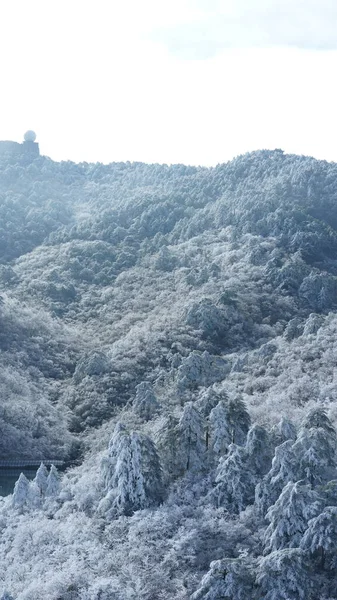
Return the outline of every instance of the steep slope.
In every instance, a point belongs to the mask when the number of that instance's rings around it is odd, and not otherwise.
[[[3,397],[0,420],[2,435],[0,457],[75,458],[80,442],[85,451],[81,467],[69,470],[59,485],[51,474],[50,493],[22,480],[13,497],[2,501],[3,563],[7,568],[0,581],[17,600],[164,598],[238,598],[246,600],[268,594],[269,577],[277,563],[284,574],[289,561],[311,577],[314,587],[312,598],[328,599],[336,573],[327,547],[325,567],[318,565],[315,550],[308,550],[308,521],[336,503],[336,426],[337,230],[337,165],[275,151],[249,153],[214,169],[132,163],[105,165],[55,163],[41,156],[30,165],[0,163],[1,334],[0,341]],[[299,480],[302,486],[293,491],[314,507],[303,523],[300,537],[268,547],[264,541],[267,511]],[[291,466],[289,478],[274,472],[280,454]],[[297,599],[302,592],[295,589],[277,592]],[[237,592],[231,589],[224,574],[233,573]],[[274,490],[273,476],[281,483]]]

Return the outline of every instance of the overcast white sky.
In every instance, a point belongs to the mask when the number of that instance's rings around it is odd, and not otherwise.
[[[37,131],[41,152],[56,160],[107,162],[120,160],[213,165],[245,152],[261,148],[281,148],[287,151],[337,161],[337,0],[146,0],[0,0],[0,58],[1,64],[0,139],[21,140],[26,129]]]

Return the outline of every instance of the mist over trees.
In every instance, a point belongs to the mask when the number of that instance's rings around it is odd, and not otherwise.
[[[51,161],[42,155],[28,164],[17,159],[0,156],[0,461],[31,459],[41,464],[33,480],[21,473],[11,495],[0,498],[0,598],[18,600],[303,600],[335,600],[337,587],[336,530],[337,492],[337,164],[265,150],[241,156],[216,168],[118,163],[108,165]],[[50,465],[53,460],[65,461],[65,473]]]

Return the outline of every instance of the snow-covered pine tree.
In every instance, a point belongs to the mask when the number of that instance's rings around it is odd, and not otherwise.
[[[164,472],[164,476],[166,480],[170,480],[174,479],[181,474],[181,468],[179,456],[179,441],[180,433],[178,426],[179,421],[172,415],[168,415],[161,418],[157,426],[154,436],[156,446]]]
[[[240,558],[228,558],[215,561],[210,564],[210,569],[206,575],[202,579],[199,589],[191,596],[191,600],[218,600],[222,599],[231,600],[257,600],[255,581],[255,563],[251,559],[238,557]]]
[[[118,452],[118,446],[122,437],[122,436],[127,434],[127,430],[125,425],[119,421],[118,421],[115,426],[114,431],[108,445],[108,453],[110,457],[115,458]]]
[[[129,493],[129,497],[132,505],[131,508],[132,511],[145,507],[147,503],[145,488],[144,476],[142,467],[143,460],[141,442],[139,434],[135,432],[131,432],[130,437],[131,463],[131,467],[129,483],[130,487]]]
[[[45,495],[47,497],[55,498],[59,495],[60,489],[60,482],[58,472],[55,466],[51,465],[50,471],[48,475],[47,481],[47,485]]]
[[[256,581],[260,588],[259,599],[268,600],[308,600],[313,584],[308,569],[306,557],[304,551],[296,548],[286,549],[273,552],[260,560],[258,568]]]
[[[284,417],[283,416],[279,424],[279,432],[283,439],[282,441],[287,441],[285,440],[291,439],[295,441],[297,436],[297,431],[295,426],[292,421]]]
[[[314,427],[310,428],[303,427],[300,431],[297,439],[293,446],[293,450],[297,458],[301,474],[299,478],[306,478],[311,485],[315,486],[327,481],[335,475],[337,462],[336,447],[336,436],[324,428],[318,428]]]
[[[308,429],[315,428],[319,428],[323,429],[332,436],[336,437],[336,431],[333,426],[331,421],[327,415],[326,410],[320,407],[310,410],[306,416],[303,421],[302,427]]]
[[[177,370],[177,392],[181,399],[186,395],[187,390],[195,390],[201,386],[207,387],[217,381],[222,381],[230,369],[227,360],[221,356],[213,355],[206,350],[202,352],[194,350],[183,358],[181,363]]]
[[[14,490],[11,503],[13,508],[14,507],[18,509],[21,510],[29,506],[29,481],[25,475],[21,473],[16,483],[15,482]]]
[[[47,488],[48,470],[42,461],[37,471],[35,477],[33,481],[37,486],[40,492],[40,495],[43,496],[45,495]]]
[[[246,446],[245,446],[248,457],[249,466],[256,475],[260,477],[266,474],[269,470],[271,466],[272,456],[272,449],[267,430],[260,425],[254,424],[249,430],[247,436]]]
[[[162,477],[162,471],[158,455],[152,441],[146,436],[134,432],[128,433],[124,426],[119,425],[115,429],[112,440],[109,446],[109,462],[103,462],[103,471],[105,495],[99,506],[99,512],[113,516],[118,514],[131,515],[135,511],[160,502],[163,494]]]
[[[265,554],[286,548],[294,548],[299,546],[302,537],[307,527],[308,521],[319,513],[322,505],[321,500],[316,492],[307,485],[301,485],[301,482],[292,483],[290,481],[285,487],[275,504],[270,507],[266,515],[266,520],[270,523],[264,534],[264,546]]]
[[[163,472],[156,447],[152,440],[147,436],[138,433],[138,441],[141,451],[141,466],[143,477],[143,481],[144,489],[147,500],[147,505],[162,503],[164,490],[163,485]]]
[[[325,507],[332,506],[337,506],[337,479],[334,479],[321,486],[318,486],[317,491],[321,496],[323,500]]]
[[[238,513],[245,509],[248,504],[253,503],[254,497],[255,478],[248,465],[248,459],[246,451],[243,447],[231,443],[227,456],[220,458],[219,465],[216,474],[215,487],[211,494],[217,506],[225,506],[229,512]]]
[[[294,482],[305,479],[311,485],[316,486],[327,481],[335,474],[336,462],[336,433],[324,410],[318,409],[311,412],[306,418],[295,442],[291,438],[275,448],[275,454],[270,471],[256,487],[256,505],[260,514],[264,515],[269,507],[275,503],[285,485],[290,481]]]
[[[126,428],[121,422],[117,422],[112,436],[109,443],[108,448],[108,452],[106,456],[104,456],[101,462],[101,470],[103,481],[103,486],[106,493],[114,487],[114,476],[119,449],[122,442],[122,438],[128,435]]]
[[[135,413],[143,419],[147,421],[153,418],[154,415],[158,412],[159,408],[159,404],[155,395],[151,384],[147,382],[142,382],[136,386],[136,395],[134,399],[132,407]]]
[[[284,417],[282,417],[278,424],[273,427],[271,431],[271,439],[275,447],[279,445],[288,440],[296,440],[297,435],[297,431],[295,426],[292,421]]]
[[[134,495],[134,491],[138,474],[134,475],[133,470],[135,463],[132,457],[131,439],[130,434],[126,433],[115,439],[118,446],[116,449],[116,457],[117,457],[112,479],[109,483],[112,493],[113,505],[117,512],[126,515],[131,515],[135,508],[136,504]],[[141,484],[138,480],[138,492]],[[137,506],[138,509],[143,506]]]
[[[300,472],[296,456],[293,450],[293,440],[288,440],[275,448],[275,453],[270,471],[265,476],[256,486],[255,493],[255,505],[261,517],[265,515],[269,507],[273,505],[277,500],[282,491],[283,487],[290,481],[298,481],[300,478]]]
[[[205,466],[206,453],[205,430],[205,423],[199,412],[197,411],[192,402],[187,402],[184,407],[183,412],[178,424],[178,441],[179,453],[178,457],[180,465],[180,474],[190,471],[194,472],[203,470]]]
[[[241,398],[236,398],[228,400],[228,419],[232,432],[232,443],[239,445],[243,445],[246,443],[246,439],[249,428],[251,424],[251,420],[245,404]]]
[[[211,411],[209,417],[208,440],[207,449],[212,452],[218,457],[226,454],[229,446],[232,442],[233,433],[231,425],[228,418],[228,412],[226,404],[221,400]]]
[[[41,491],[35,481],[30,481],[29,486],[28,499],[28,503],[30,507],[37,509],[41,507],[44,498],[41,494]]]
[[[228,401],[228,395],[225,390],[217,391],[212,386],[203,390],[200,394],[198,398],[195,403],[195,407],[201,415],[205,418],[209,417],[212,410],[221,402],[227,405]]]
[[[294,446],[302,472],[302,478],[306,477],[309,482],[313,485],[318,485],[326,482],[335,477],[337,462],[337,436],[336,431],[323,408],[315,408],[308,413],[304,420],[297,439]]]
[[[320,570],[335,570],[337,567],[337,558],[336,554],[337,542],[337,507],[328,507],[320,514],[309,521],[308,527],[302,539],[300,546],[303,550],[309,551],[312,557]]]

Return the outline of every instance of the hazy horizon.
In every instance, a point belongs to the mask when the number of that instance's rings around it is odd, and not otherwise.
[[[282,148],[286,153],[302,154],[337,161],[335,107],[337,95],[332,75],[337,55],[337,37],[334,31],[337,9],[331,0],[291,3],[269,2],[267,13],[262,0],[236,1],[173,0],[169,4],[145,0],[141,5],[129,0],[122,5],[104,0],[49,3],[33,0],[28,4],[21,0],[4,3],[0,46],[5,57],[2,70],[3,108],[0,123],[0,138],[21,141],[24,130],[35,129],[42,153],[53,159],[94,162],[133,161],[174,164],[179,163],[210,166],[224,162],[240,154],[262,148]]]

